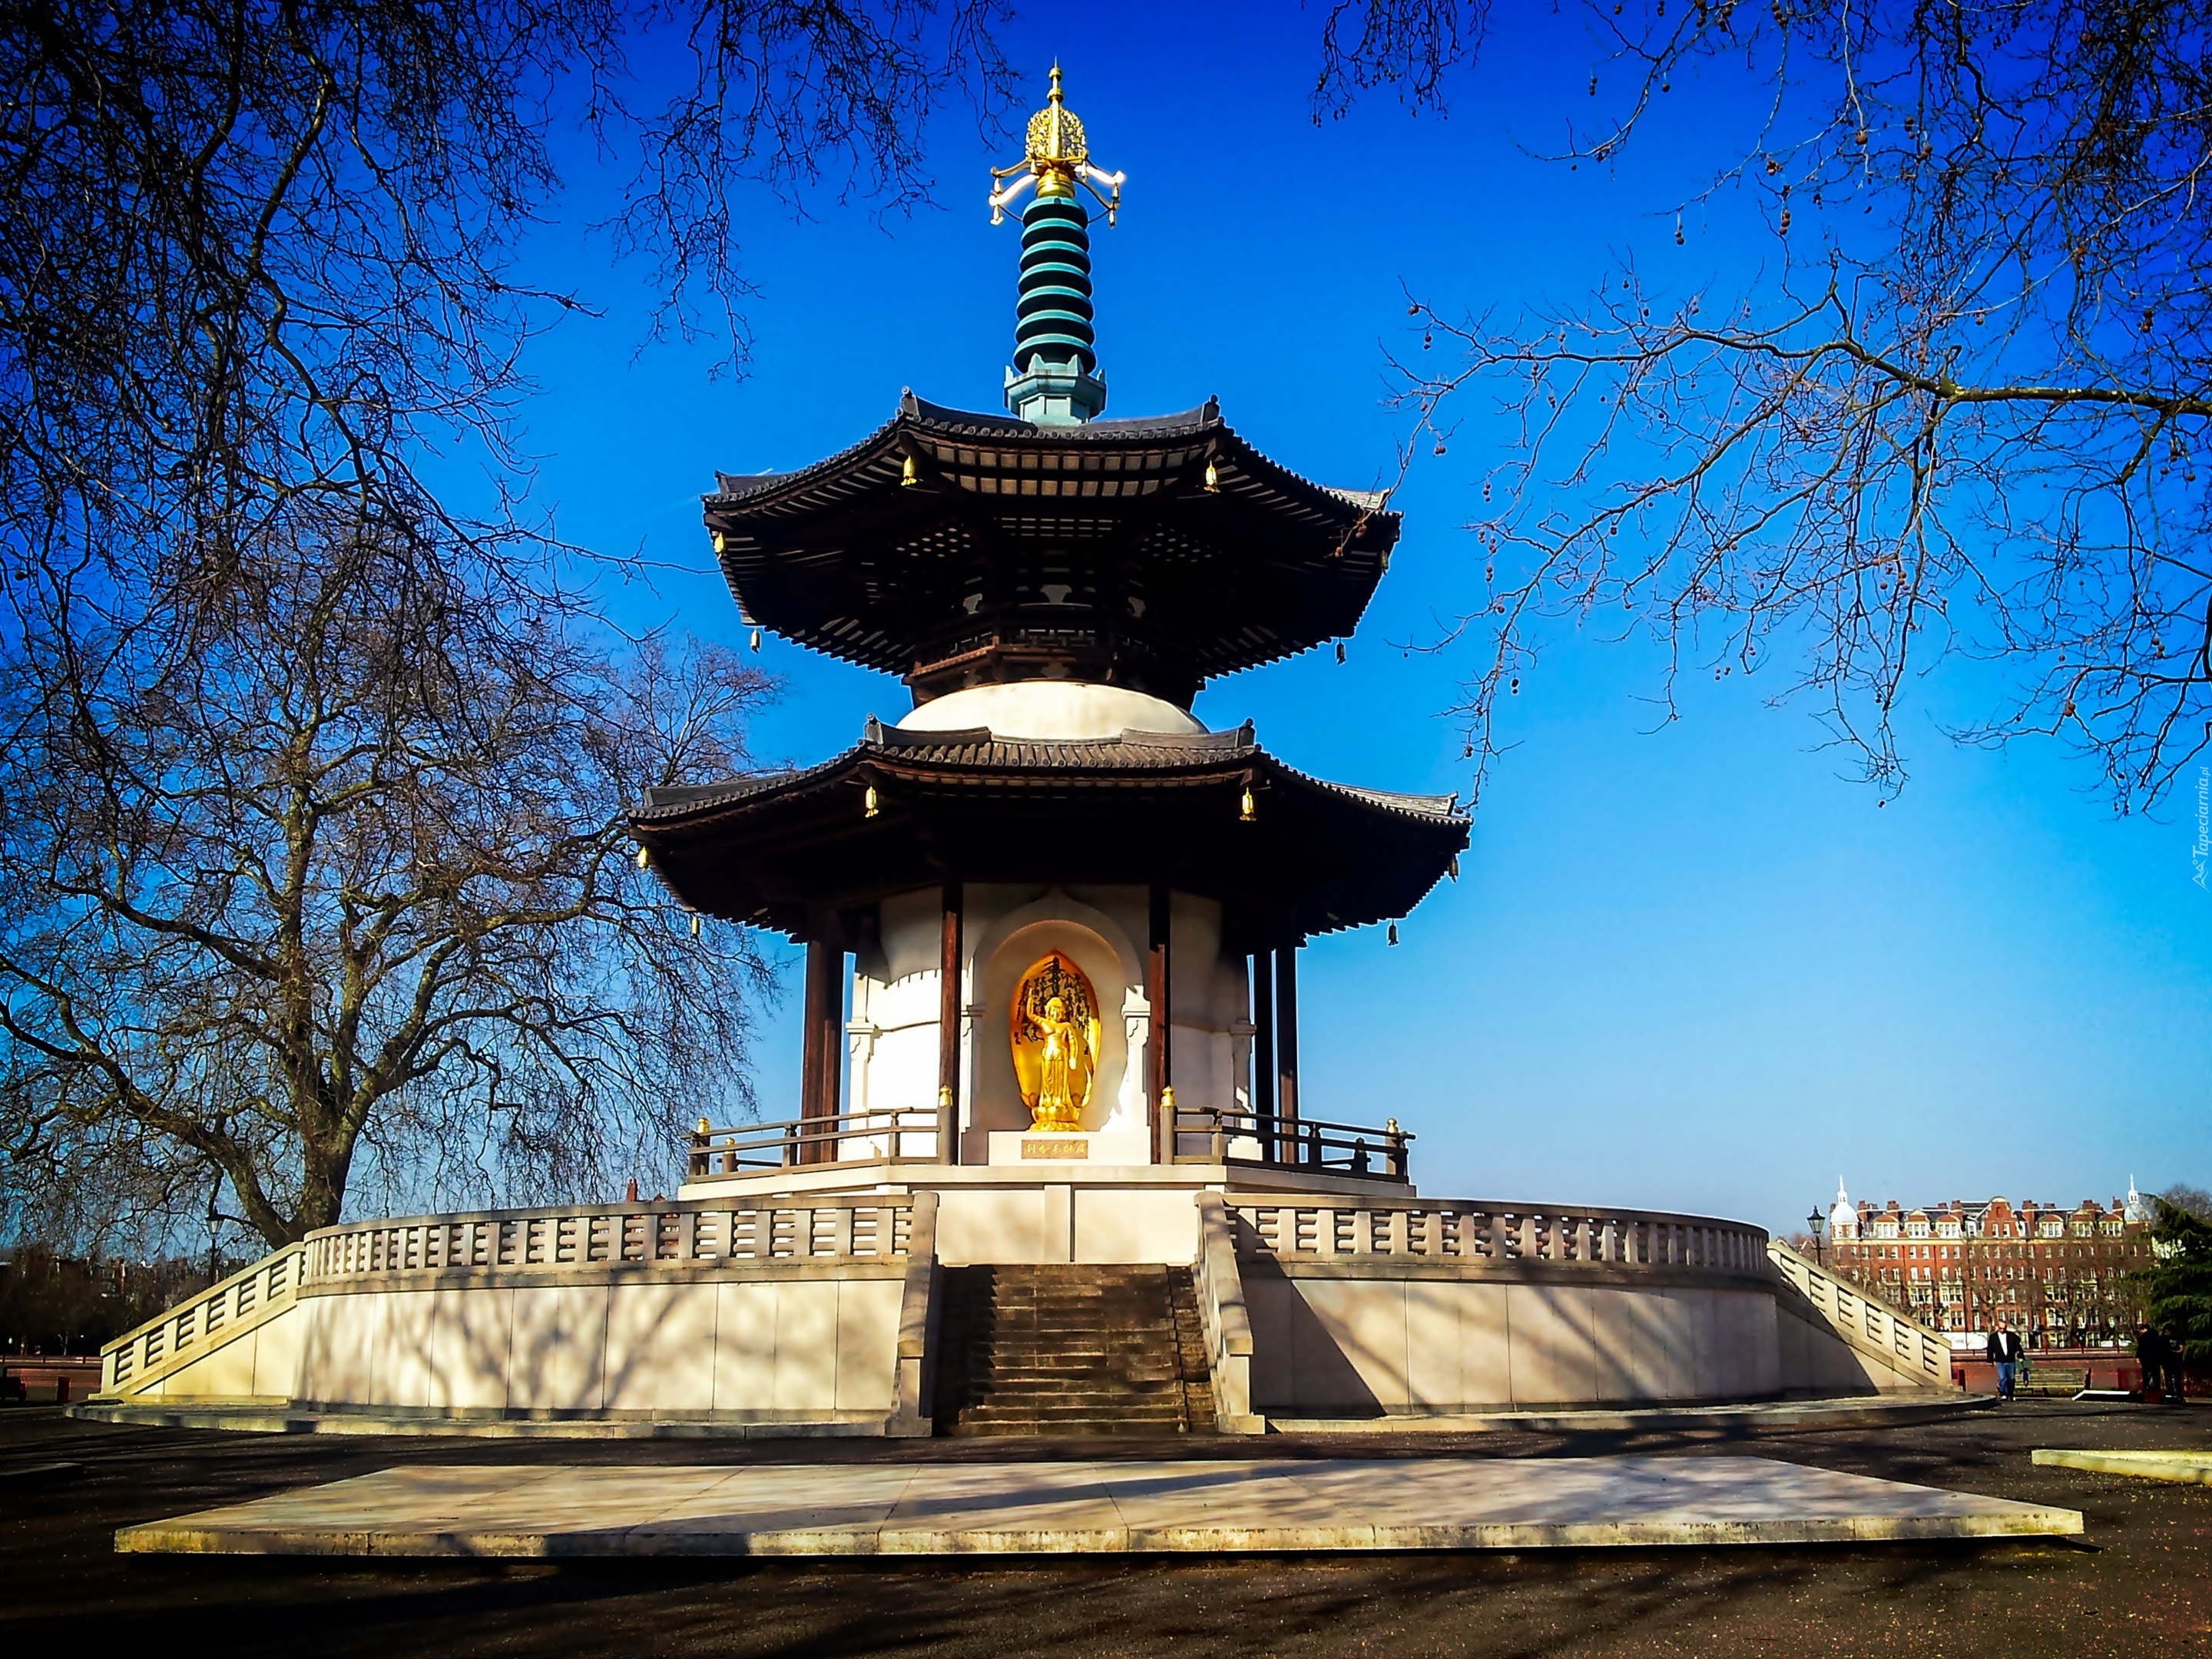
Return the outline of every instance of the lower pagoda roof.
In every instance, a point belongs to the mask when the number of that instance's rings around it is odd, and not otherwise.
[[[886,896],[948,881],[1166,885],[1221,902],[1228,949],[1256,949],[1407,915],[1451,867],[1469,841],[1469,820],[1453,796],[1398,794],[1325,782],[1289,767],[1259,746],[1250,726],[1219,733],[1122,732],[1118,738],[1049,741],[1000,739],[987,729],[911,732],[871,720],[862,743],[820,765],[708,785],[652,790],[629,823],[675,896],[701,912],[804,939],[851,935],[859,914]]]

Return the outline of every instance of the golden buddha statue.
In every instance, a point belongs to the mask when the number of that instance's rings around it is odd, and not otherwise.
[[[1020,1091],[1037,1130],[1064,1132],[1078,1130],[1095,1080],[1101,1034],[1095,994],[1087,978],[1072,960],[1054,951],[1032,967],[1017,989],[1012,1009],[1012,1044]]]

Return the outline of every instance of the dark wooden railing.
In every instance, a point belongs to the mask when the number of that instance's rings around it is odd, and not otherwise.
[[[1407,1145],[1414,1137],[1390,1120],[1381,1128],[1310,1119],[1283,1120],[1234,1109],[1179,1106],[1176,1112],[1174,1158],[1176,1163],[1237,1164],[1348,1174],[1399,1182],[1407,1182]]]
[[[872,1110],[783,1121],[720,1127],[703,1127],[690,1137],[690,1170],[691,1179],[749,1170],[856,1163],[939,1163],[938,1114],[934,1107]]]
[[[750,1125],[702,1128],[690,1139],[690,1178],[815,1165],[941,1163],[938,1114],[933,1109],[913,1108],[875,1110]],[[1225,1164],[1319,1171],[1398,1182],[1408,1182],[1408,1145],[1415,1137],[1390,1121],[1381,1128],[1319,1120],[1266,1118],[1242,1110],[1178,1106],[1175,1115],[1173,1158],[1178,1164]]]

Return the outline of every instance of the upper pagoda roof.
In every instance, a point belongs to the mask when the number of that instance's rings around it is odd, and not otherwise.
[[[1382,495],[1318,486],[1267,459],[1222,421],[1215,402],[1178,415],[1054,426],[931,404],[907,393],[892,421],[848,450],[796,472],[723,476],[704,507],[721,566],[746,617],[805,645],[854,663],[906,676],[921,698],[988,681],[1063,676],[1133,686],[1187,705],[1204,680],[1273,660],[1353,631],[1385,567],[1401,524]]]

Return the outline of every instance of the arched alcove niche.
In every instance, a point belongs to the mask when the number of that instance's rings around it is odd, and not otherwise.
[[[972,1035],[970,1132],[1018,1131],[1030,1127],[1014,1070],[1010,1041],[1012,1000],[1024,974],[1048,954],[1057,950],[1079,966],[1098,995],[1101,1039],[1096,1079],[1081,1119],[1085,1130],[1141,1126],[1145,1121],[1140,1037],[1132,1043],[1128,1012],[1133,994],[1141,1005],[1143,964],[1126,931],[1104,913],[1056,889],[998,918],[977,941],[970,960],[970,988],[976,1013]]]

